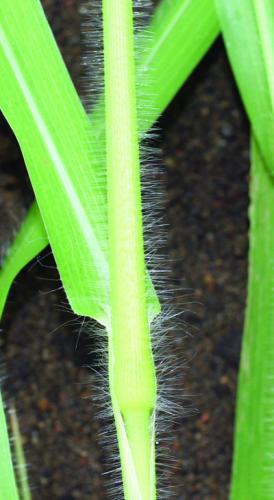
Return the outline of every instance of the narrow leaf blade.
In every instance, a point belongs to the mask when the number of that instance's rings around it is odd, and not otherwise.
[[[274,362],[273,282],[274,240],[274,182],[268,171],[258,146],[253,138],[252,145],[251,202],[249,213],[250,221],[250,235],[248,293],[238,386],[231,493],[231,500],[246,499],[263,500],[272,500],[274,496],[274,470],[273,466],[274,452],[274,436],[273,429],[274,411],[273,396]]]
[[[19,500],[19,497],[16,484],[14,471],[12,461],[7,428],[5,415],[3,402],[2,397],[0,391],[0,479],[0,498],[4,500]]]
[[[30,262],[33,258],[45,248],[48,243],[48,240],[38,207],[35,202],[31,207],[12,244],[8,250],[1,268],[0,269],[0,318],[2,317],[3,311],[8,293],[11,285],[14,279],[24,266]]]
[[[274,53],[274,0],[215,0],[222,32],[229,57],[247,113],[252,124],[252,129],[270,172],[274,175]]]
[[[106,322],[108,303],[108,269],[106,255],[104,230],[106,202],[95,169],[96,145],[91,146],[92,134],[89,122],[70,79],[45,18],[41,5],[36,0],[16,0],[12,2],[6,1],[0,3],[0,67],[0,107],[15,133],[21,147],[45,226],[67,295],[72,308],[76,313],[87,316],[92,316],[102,323]]]

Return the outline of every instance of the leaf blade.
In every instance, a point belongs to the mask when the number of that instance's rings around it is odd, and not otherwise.
[[[274,376],[273,363],[274,354],[273,295],[274,202],[274,181],[267,168],[257,144],[253,136],[252,141],[252,161],[250,195],[251,201],[249,212],[250,223],[249,248],[248,292],[237,393],[236,418],[234,441],[233,461],[231,491],[230,498],[234,500],[241,498],[263,499],[268,500],[273,499],[274,491],[274,478],[273,463],[274,449],[273,426],[273,380]]]
[[[102,234],[104,230],[105,200],[97,178],[92,155],[96,156],[95,145],[91,149],[92,135],[89,122],[66,70],[46,21],[40,4],[32,0],[16,0],[12,5],[8,2],[1,3],[0,10],[1,26],[0,30],[1,90],[0,101],[2,110],[13,129],[19,141],[37,199],[68,298],[74,311],[79,314],[94,317],[103,324],[106,320],[108,301],[108,268],[105,249],[102,244],[105,239]],[[94,286],[91,291],[91,280]]]
[[[213,0],[192,0],[176,0],[175,3],[168,0],[162,0],[152,19],[150,31],[156,33],[149,47],[146,51],[146,58],[141,61],[137,73],[137,78],[144,74],[152,88],[146,91],[157,96],[157,103],[151,106],[151,114],[149,118],[146,113],[146,120],[141,116],[139,121],[144,132],[160,115],[171,100],[218,35],[219,26]],[[97,142],[102,136],[102,105],[98,104],[93,117],[91,117],[91,123],[96,123],[96,129],[92,129]],[[33,227],[33,234],[40,234],[40,230],[43,223],[38,209],[35,209],[35,216],[31,216]],[[25,250],[23,246],[21,267],[18,260],[15,267],[16,272],[10,274],[10,283],[5,285],[1,290],[10,289],[12,279],[27,262],[25,258]],[[36,248],[36,243],[33,239],[34,248],[29,254],[30,261],[35,255],[35,251],[40,252],[43,247]],[[178,49],[174,52],[172,42],[176,37]],[[158,307],[153,298],[155,314]],[[155,81],[157,81],[157,93],[153,87]],[[152,79],[146,72],[154,74]],[[185,45],[185,40],[189,40],[189,45]],[[171,77],[176,74],[176,78],[171,81]],[[1,300],[4,304],[6,294]],[[169,84],[167,88],[166,83],[169,78]],[[19,242],[14,242],[17,247]],[[169,65],[172,60],[172,66]],[[3,266],[5,267],[5,260]]]
[[[274,45],[274,3],[270,0],[215,0],[223,36],[228,54],[245,108],[252,125],[252,129],[270,172],[274,175]]]
[[[0,498],[8,500],[19,500],[19,497],[15,477],[12,461],[10,449],[9,440],[6,421],[2,396],[0,390],[0,444],[1,442],[0,451],[0,471],[1,475],[0,488]]]

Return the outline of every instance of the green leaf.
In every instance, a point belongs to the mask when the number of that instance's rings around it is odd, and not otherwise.
[[[108,289],[108,269],[106,253],[107,249],[103,245],[106,241],[106,204],[96,169],[96,161],[98,154],[89,121],[85,113],[62,60],[40,4],[35,0],[7,0],[0,3],[0,89],[0,107],[18,139],[28,170],[35,194],[68,299],[73,310],[79,314],[93,317],[102,323],[106,324],[109,304]]]
[[[142,86],[138,96],[138,108],[140,109],[139,122],[140,135],[144,134],[156,121],[185,82],[215,40],[219,32],[219,25],[214,0],[162,0],[155,11],[148,29],[139,36],[147,41],[143,47],[144,56],[137,59],[137,87]],[[104,129],[103,121],[98,125],[103,114],[103,104],[101,100],[95,109],[91,117],[92,123],[96,124],[96,135],[98,140]]]
[[[0,281],[1,285],[0,300],[0,318],[2,317],[3,311],[10,286],[13,280],[23,267],[43,249],[48,241],[42,220],[39,213],[38,207],[35,203],[29,211],[28,214],[7,253],[4,266],[0,270]],[[2,397],[0,391],[0,500],[15,500],[19,499],[11,455],[9,440]],[[31,497],[27,481],[27,475],[17,420],[14,416],[12,429],[17,459],[19,481],[23,500],[29,500]]]
[[[139,123],[142,131],[145,132],[161,114],[214,41],[218,33],[218,22],[213,0],[173,0],[163,0],[158,7],[153,17],[149,32],[154,33],[154,37],[148,36],[148,46],[145,50],[145,57],[141,59],[137,68],[137,79],[142,77],[145,81],[146,91],[154,100],[149,109],[140,105],[140,112]],[[3,305],[6,298],[6,292],[9,288],[15,275],[27,262],[26,255],[31,260],[43,247],[37,246],[37,239],[28,239],[28,253],[25,253],[24,245],[20,254],[20,239],[14,243],[18,249],[16,266],[12,272],[12,262],[8,263],[9,271],[5,272],[5,280],[10,279],[10,282],[6,281],[1,289],[5,292],[0,298]],[[99,103],[92,117],[93,131],[97,146],[101,142],[104,128],[102,118],[103,114],[102,103]],[[39,235],[43,224],[38,210],[34,209],[27,225],[33,224],[32,232]],[[103,168],[96,160],[96,167],[100,172]],[[32,24],[32,29],[35,33],[35,24]],[[102,190],[105,190],[105,185],[101,185]],[[23,257],[20,265],[20,255]],[[44,240],[44,247],[48,243]],[[176,41],[176,50],[173,49]],[[33,250],[30,249],[33,241]],[[0,284],[2,279],[0,272]],[[4,261],[3,270],[6,264]],[[41,76],[41,67],[39,72]]]
[[[102,303],[107,302],[105,286],[101,279],[105,267],[104,256],[101,248],[102,230],[97,220],[97,213],[101,215],[104,205],[105,182],[96,186],[95,193],[90,187],[85,168],[87,158],[91,161],[88,170],[92,167],[97,175],[102,171],[97,148],[98,130],[91,130],[59,55],[40,6],[36,0],[12,1],[4,0],[0,6],[0,58],[1,108],[17,135],[34,184],[36,194],[56,260],[73,309],[82,314],[91,314],[99,320],[106,316],[98,304],[103,297]],[[218,24],[212,0],[174,1],[164,0],[158,8],[152,22],[155,38],[137,73],[143,78],[152,73],[154,78],[147,80],[153,94],[157,88],[156,100],[151,108],[151,114],[140,120],[143,125],[143,132],[156,120],[217,36]],[[22,267],[47,245],[46,232],[35,203],[9,251],[0,274],[1,288],[1,312],[12,280]],[[1,448],[1,498],[14,500],[17,496],[10,456],[3,409],[0,404],[0,420],[1,443],[7,443]],[[81,187],[82,183],[90,194],[84,205],[89,207],[86,228],[93,235],[96,242],[89,253],[86,248],[87,239],[79,218],[81,211]],[[87,140],[92,144],[94,155],[91,159],[89,149],[80,152],[83,142]],[[77,179],[75,164],[83,166],[81,181]],[[75,206],[70,208],[67,199],[75,193]],[[2,478],[7,468],[10,476],[6,483]],[[95,296],[94,291],[102,294],[98,300],[92,303]],[[49,181],[46,175],[48,170],[56,182]],[[58,184],[58,172],[62,174],[62,182]],[[101,125],[98,136],[103,137]],[[92,277],[92,289],[88,286]],[[98,272],[97,260],[101,261]],[[174,39],[177,46],[174,52]],[[100,195],[103,202],[100,207]]]
[[[11,455],[8,435],[3,402],[2,397],[0,391],[0,469],[0,500],[19,500],[13,467]]]
[[[145,93],[151,96],[151,110],[145,121],[140,120],[141,130],[146,131],[159,117],[185,82],[215,40],[219,32],[219,25],[214,0],[163,0],[155,11],[149,31],[153,36],[148,36],[148,40],[151,40],[149,48],[145,53],[137,72],[137,81],[142,81],[145,75],[146,79]]]
[[[258,500],[272,500],[274,496],[274,470],[273,466],[274,452],[274,435],[273,431],[274,413],[274,320],[273,284],[274,242],[274,181],[269,173],[255,140],[253,140],[252,146],[251,195],[251,203],[249,211],[250,223],[250,234],[248,292],[238,386],[236,419],[231,496],[231,500],[247,499]]]
[[[48,239],[45,230],[43,222],[41,218],[37,204],[35,202],[31,207],[12,244],[9,248],[5,257],[4,263],[0,269],[0,282],[1,286],[0,297],[0,318],[2,317],[3,311],[8,293],[12,282],[16,276],[26,264],[32,260],[35,256],[43,250],[48,243]]]
[[[274,0],[215,0],[219,17],[220,24],[228,54],[239,89],[257,141],[271,174],[274,175],[274,53]]]

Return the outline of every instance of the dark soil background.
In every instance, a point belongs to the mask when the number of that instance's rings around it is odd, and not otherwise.
[[[190,326],[192,334],[182,341],[182,332],[178,332],[174,348],[188,360],[187,367],[181,367],[184,374],[183,389],[191,396],[191,405],[200,411],[185,418],[184,412],[174,425],[169,446],[174,457],[174,463],[167,473],[170,484],[177,485],[178,499],[227,499],[231,466],[232,440],[236,384],[246,291],[248,176],[248,127],[230,71],[223,46],[219,39],[160,120],[160,140],[165,168],[166,214],[168,220],[169,256],[172,262],[172,283],[187,291],[189,304],[183,318]],[[81,324],[63,306],[65,299],[51,255],[48,249],[21,273],[11,291],[2,325],[1,344],[5,396],[7,401],[14,401],[18,412],[34,500],[59,499],[104,499],[107,495],[104,468],[105,452],[97,443],[102,421],[96,418],[92,397],[96,392],[96,377],[86,365],[93,366],[96,361],[89,351],[93,344],[92,337],[85,332],[78,335]],[[2,248],[6,248],[32,199],[32,194],[18,146],[7,124],[1,118],[0,129],[0,219]],[[43,0],[43,4],[75,84],[81,89],[80,39],[81,0]],[[180,303],[182,292],[174,295],[174,303]]]

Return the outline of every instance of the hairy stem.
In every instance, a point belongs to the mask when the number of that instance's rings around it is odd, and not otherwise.
[[[145,267],[143,233],[140,178],[140,164],[137,122],[134,43],[132,2],[128,0],[104,0],[103,8],[105,72],[105,94],[108,202],[109,252],[111,309],[109,350],[110,354],[109,372],[111,396],[118,436],[125,496],[128,499],[151,499],[155,497],[154,446],[153,417],[156,400],[156,380],[151,346],[145,286]]]

